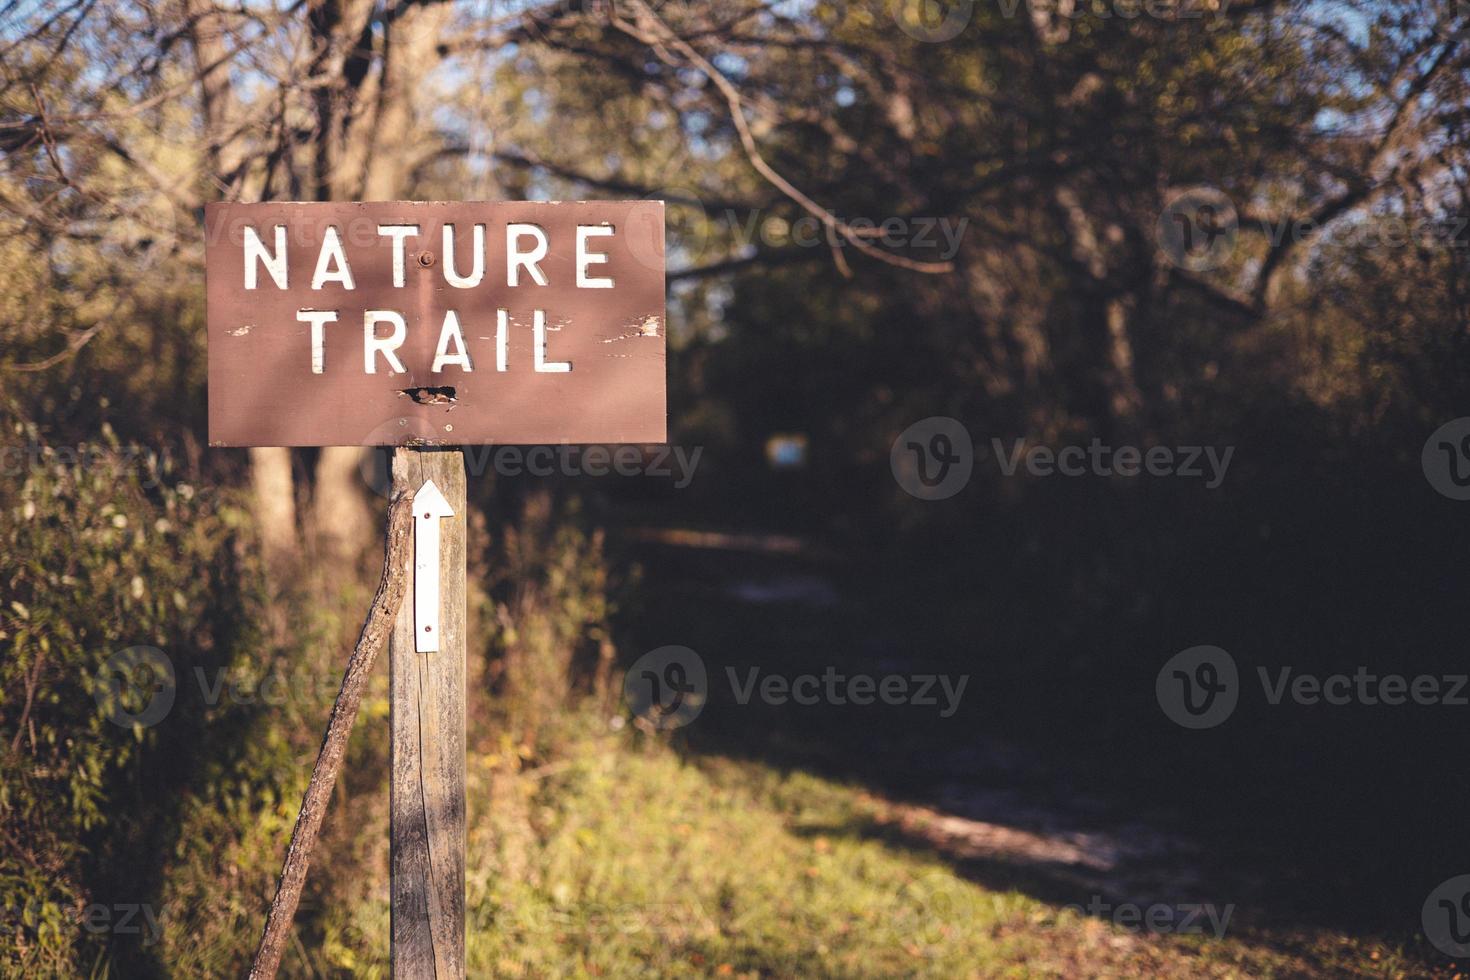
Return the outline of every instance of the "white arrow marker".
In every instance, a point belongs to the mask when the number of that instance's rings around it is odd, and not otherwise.
[[[415,524],[415,594],[414,599],[415,621],[415,648],[417,652],[435,652],[439,650],[441,600],[440,589],[440,519],[455,516],[451,506],[433,481],[429,480],[417,492],[413,501]]]

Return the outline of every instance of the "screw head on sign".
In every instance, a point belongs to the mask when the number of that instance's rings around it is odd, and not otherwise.
[[[418,261],[421,266],[427,268],[432,266],[435,262],[435,258],[432,252],[425,251],[418,254]]]

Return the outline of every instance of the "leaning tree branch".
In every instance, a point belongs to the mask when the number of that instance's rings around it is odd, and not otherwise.
[[[348,663],[340,693],[335,702],[325,736],[292,835],[275,898],[249,976],[251,980],[272,980],[276,976],[326,808],[344,759],[348,739],[374,662],[389,636],[407,590],[407,563],[412,521],[412,502],[404,484],[397,484],[389,509],[387,545],[382,578],[358,641]]]
[[[953,263],[914,260],[883,250],[866,241],[845,222],[803,192],[773,168],[764,158],[745,117],[743,96],[730,80],[704,56],[675,32],[642,0],[631,0],[639,15],[657,28],[657,35],[644,30],[613,13],[612,24],[621,31],[658,51],[668,46],[690,62],[716,86],[725,100],[745,154],[752,167],[773,185],[863,254],[888,264],[918,272],[937,274],[951,273],[954,269]],[[833,246],[834,256],[842,266],[841,253]]]

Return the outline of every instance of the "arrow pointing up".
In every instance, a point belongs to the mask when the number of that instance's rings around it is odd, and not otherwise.
[[[454,517],[454,510],[432,479],[426,482],[415,495],[413,502],[415,525],[414,607],[415,611],[415,651],[420,652],[437,652],[439,648],[441,597],[440,590],[440,519]]]

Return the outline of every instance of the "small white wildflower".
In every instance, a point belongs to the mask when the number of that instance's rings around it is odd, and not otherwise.
[[[141,576],[135,576],[131,579],[131,591],[132,597],[136,600],[141,600],[145,593],[145,589],[144,582]]]
[[[30,520],[34,518],[36,513],[36,507],[33,501],[26,500],[22,508],[22,515],[24,520]]]
[[[127,527],[128,523],[127,517],[122,514],[115,514],[112,519],[112,524],[115,528],[122,529]]]

